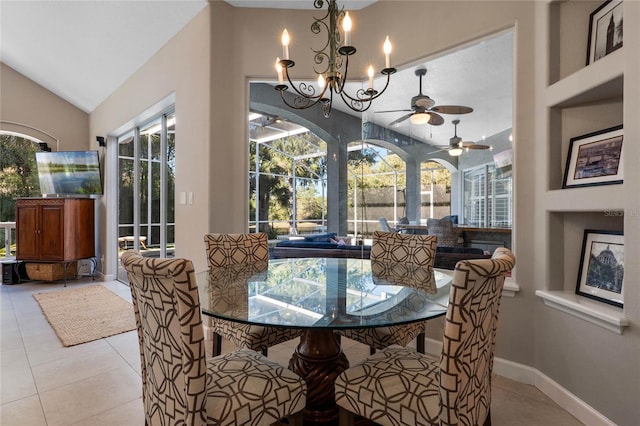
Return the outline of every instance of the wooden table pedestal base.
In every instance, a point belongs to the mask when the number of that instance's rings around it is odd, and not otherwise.
[[[299,343],[289,363],[289,368],[306,380],[307,390],[306,407],[304,411],[304,425],[316,425],[337,424],[338,414],[338,408],[335,402],[335,380],[339,374],[349,367],[349,363],[340,346],[332,330],[322,329],[307,329],[303,334]]]

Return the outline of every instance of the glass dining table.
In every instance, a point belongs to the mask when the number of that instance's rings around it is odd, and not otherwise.
[[[337,376],[350,365],[334,332],[341,329],[379,328],[422,321],[444,315],[447,308],[452,271],[440,272],[431,268],[415,267],[407,264],[378,262],[365,259],[322,258],[290,258],[211,269],[197,275],[202,314],[251,325],[287,327],[302,329],[300,341],[289,362],[289,368],[307,381],[307,402],[304,414],[305,424],[335,424],[338,412],[334,399],[334,383]]]

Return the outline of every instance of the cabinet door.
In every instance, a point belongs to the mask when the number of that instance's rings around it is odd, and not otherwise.
[[[40,208],[36,205],[18,205],[16,209],[16,256],[17,260],[37,260],[39,257],[38,247],[39,235],[39,220],[38,216]]]
[[[64,260],[64,205],[41,205],[41,220],[39,233],[40,251],[40,260],[59,261]]]

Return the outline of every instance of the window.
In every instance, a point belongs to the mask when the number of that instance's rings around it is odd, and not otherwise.
[[[512,177],[510,173],[504,174],[497,171],[493,163],[464,171],[464,223],[470,226],[485,227],[512,227]]]
[[[173,257],[175,248],[175,218],[174,213],[175,197],[175,114],[172,110],[118,137],[118,166],[119,170],[118,215],[118,252],[128,249],[140,250],[143,255],[158,257]],[[126,275],[123,269],[118,268],[118,279],[126,281]]]
[[[0,221],[2,225],[0,229],[0,258],[9,257],[15,254],[15,211],[16,197],[26,197],[41,196],[35,158],[35,152],[39,151],[47,145],[28,137],[11,133],[0,133]]]
[[[451,214],[451,173],[440,164],[434,161],[428,161],[421,164],[421,213],[420,217],[423,219],[430,218],[439,218]]]

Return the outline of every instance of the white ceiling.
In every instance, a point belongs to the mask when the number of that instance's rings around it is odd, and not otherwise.
[[[205,0],[139,1],[20,1],[0,0],[0,61],[86,112],[91,112],[150,58],[208,4]]]
[[[68,1],[52,0],[38,1],[0,0],[0,61],[85,111],[90,113],[206,6],[207,0],[94,1],[88,0]],[[376,110],[406,109],[410,107],[411,97],[417,95],[419,84],[413,70],[425,66],[428,70],[423,82],[423,93],[430,96],[437,104],[458,104],[474,107],[474,113],[461,116],[457,134],[465,140],[479,141],[483,135],[490,135],[511,127],[512,46],[511,35],[504,35],[440,57],[417,62],[393,75],[389,89],[375,102],[364,118],[384,126],[406,113],[376,114]],[[445,124],[441,126],[413,126],[407,121],[395,129],[418,139],[430,139],[433,144],[447,144],[453,133],[452,116],[445,115]],[[313,9],[313,0],[225,0],[236,7],[302,8]],[[358,9],[373,4],[376,0],[353,0],[339,3],[347,9]],[[349,91],[361,87],[361,82],[349,84]],[[335,108],[353,113],[337,103]],[[384,84],[376,81],[376,88]]]
[[[366,113],[366,120],[387,127],[393,121],[410,112],[380,113],[375,111],[410,109],[412,97],[420,93],[420,81],[414,70],[426,67],[427,73],[422,80],[422,94],[430,96],[436,105],[460,105],[472,107],[474,111],[468,114],[459,115],[441,114],[445,121],[441,126],[415,125],[406,120],[392,129],[409,136],[436,145],[448,145],[450,138],[454,136],[453,119],[460,119],[456,134],[465,141],[481,142],[483,138],[496,134],[512,127],[512,87],[513,83],[512,48],[512,32],[505,32],[436,58],[425,59],[402,69],[392,76],[389,86],[383,95],[377,99]],[[384,80],[376,80],[375,87],[384,87]],[[355,83],[353,87],[362,87],[362,83]]]

